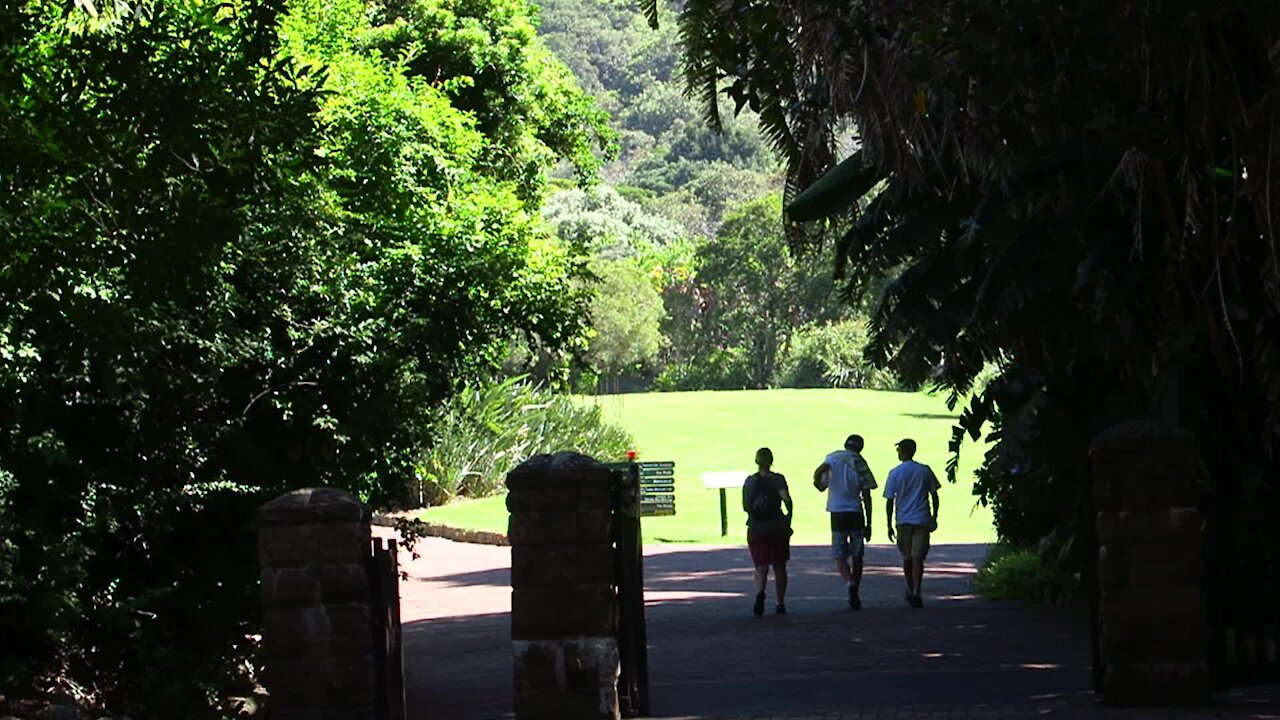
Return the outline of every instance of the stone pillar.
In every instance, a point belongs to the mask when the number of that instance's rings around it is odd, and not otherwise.
[[[616,634],[618,613],[613,584],[609,471],[593,459],[573,453],[535,456],[512,471],[507,478],[512,564],[512,628],[515,694],[514,707],[517,720],[614,720],[619,717],[617,682],[620,667]]]
[[[374,720],[376,704],[370,584],[366,568],[371,546],[370,511],[349,494],[336,489],[320,488],[292,491],[264,505],[259,512],[259,554],[262,580],[264,684],[268,692],[272,720],[330,719]]]
[[[1091,448],[1098,547],[1098,580],[1101,653],[1104,669],[1103,692],[1108,704],[1137,705],[1197,704],[1208,701],[1212,691],[1209,651],[1210,634],[1203,594],[1203,518],[1198,508],[1200,460],[1193,435],[1185,431],[1168,429],[1148,422],[1132,422],[1116,426],[1094,438]]]

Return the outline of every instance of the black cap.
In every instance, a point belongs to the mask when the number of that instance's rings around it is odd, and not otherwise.
[[[909,452],[913,453],[917,450],[916,442],[912,439],[908,438],[899,441],[895,446],[899,448],[907,449]]]

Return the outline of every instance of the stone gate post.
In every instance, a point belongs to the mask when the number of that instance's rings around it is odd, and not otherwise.
[[[1208,701],[1212,691],[1209,651],[1210,634],[1203,594],[1203,517],[1197,508],[1201,463],[1192,434],[1142,421],[1118,425],[1097,436],[1091,445],[1098,549],[1098,580],[1101,653],[1104,670],[1103,690],[1106,703],[1130,705],[1198,704]]]
[[[593,459],[573,453],[535,456],[508,474],[509,537],[512,550],[512,628],[515,694],[514,707],[517,720],[616,720],[619,716],[617,681],[620,665],[616,634],[618,614],[614,590],[609,471]]]
[[[374,720],[376,709],[375,668],[373,652],[371,590],[366,565],[371,549],[370,511],[349,494],[332,488],[296,490],[272,500],[259,510],[259,555],[262,578],[264,683],[268,691],[272,720],[327,718],[347,720]]]

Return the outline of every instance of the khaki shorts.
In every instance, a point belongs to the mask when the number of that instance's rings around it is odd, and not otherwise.
[[[897,545],[903,559],[920,560],[926,559],[930,545],[930,530],[926,526],[910,524],[897,525]]]

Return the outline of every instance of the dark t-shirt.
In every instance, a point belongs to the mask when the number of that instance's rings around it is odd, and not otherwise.
[[[747,524],[749,530],[753,532],[782,532],[787,530],[790,526],[788,517],[780,512],[777,517],[767,518],[753,518],[749,508],[752,494],[759,483],[764,482],[780,494],[788,490],[787,482],[784,475],[773,473],[763,478],[756,472],[747,478],[743,488],[743,506],[748,515]],[[785,502],[780,505],[785,509]]]

